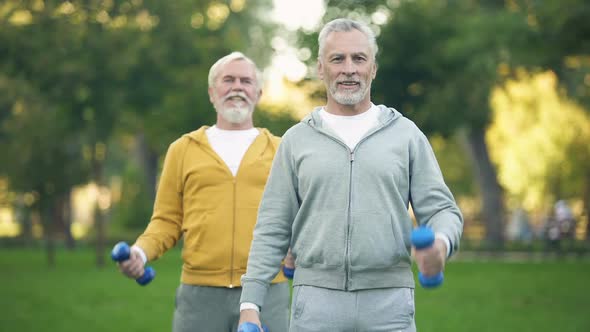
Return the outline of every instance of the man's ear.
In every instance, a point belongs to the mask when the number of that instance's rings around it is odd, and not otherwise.
[[[321,60],[318,57],[317,68],[318,76],[320,80],[322,80],[324,79],[323,74],[323,68]]]
[[[375,79],[378,68],[378,66],[376,62],[373,64],[372,73],[372,79]]]
[[[208,89],[208,93],[209,97],[211,103],[214,104],[214,95],[215,93],[213,87],[209,87]]]

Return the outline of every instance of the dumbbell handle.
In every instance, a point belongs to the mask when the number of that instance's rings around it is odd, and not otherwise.
[[[411,236],[411,241],[413,246],[418,250],[425,249],[429,247],[434,243],[435,237],[434,232],[430,228],[423,226],[413,229]],[[419,271],[418,277],[420,284],[425,288],[432,288],[440,286],[444,280],[444,276],[442,272],[440,272],[433,276],[425,276]]]
[[[130,248],[128,244],[124,242],[118,242],[113,248],[111,254],[112,261],[121,262],[128,260],[130,256]],[[144,286],[151,282],[155,276],[155,270],[151,267],[147,266],[144,270],[144,272],[142,276],[136,279],[136,281],[139,285]]]
[[[240,324],[238,328],[238,332],[260,332],[260,331],[259,327],[255,324],[250,322],[246,322],[241,324]],[[263,332],[269,332],[268,328],[264,325],[262,325],[263,329]]]

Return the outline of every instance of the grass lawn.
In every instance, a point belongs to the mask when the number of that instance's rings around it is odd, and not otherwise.
[[[0,331],[57,331],[61,332],[148,331],[170,331],[175,290],[179,282],[180,250],[171,251],[162,259],[152,264],[157,271],[157,277],[150,286],[142,287],[122,277],[112,263],[105,269],[95,268],[93,251],[84,249],[73,252],[58,251],[56,268],[48,270],[43,251],[2,249],[0,255]],[[419,331],[481,332],[492,331],[516,332],[537,331],[575,332],[590,331],[590,262],[580,261],[528,263],[476,262],[451,262],[447,267],[444,286],[436,291],[416,289],[416,318]]]

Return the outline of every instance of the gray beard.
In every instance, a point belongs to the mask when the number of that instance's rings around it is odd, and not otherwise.
[[[352,93],[336,93],[332,94],[332,96],[337,103],[344,105],[353,105],[357,104],[363,100],[366,94],[366,90],[364,91],[359,91]]]
[[[240,124],[246,121],[250,114],[250,109],[247,107],[230,107],[228,108],[222,108],[218,111],[221,116],[227,121],[234,124]]]
[[[342,105],[354,105],[360,103],[364,99],[367,94],[368,90],[368,85],[361,83],[359,91],[353,92],[339,92],[335,86],[330,88],[330,93],[334,100],[338,103]]]

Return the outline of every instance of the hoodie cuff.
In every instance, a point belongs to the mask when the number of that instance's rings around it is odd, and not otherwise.
[[[244,302],[240,304],[240,312],[244,310],[248,310],[249,309],[254,310],[258,312],[260,312],[260,308],[256,304],[248,302]]]
[[[449,237],[442,233],[437,232],[436,234],[435,232],[435,238],[443,240],[444,243],[445,241],[447,252],[446,251],[446,256],[448,259],[451,255],[452,251],[451,242],[449,238]]]
[[[257,280],[247,280],[244,274],[241,281],[242,285],[242,290],[241,294],[240,303],[252,303],[258,306],[261,311],[264,305],[264,300],[266,296],[268,290],[269,284],[265,284]]]
[[[138,253],[142,260],[144,264],[145,265],[147,261],[147,257],[144,251],[139,246],[135,245],[134,244],[131,248],[131,250],[137,253]]]

